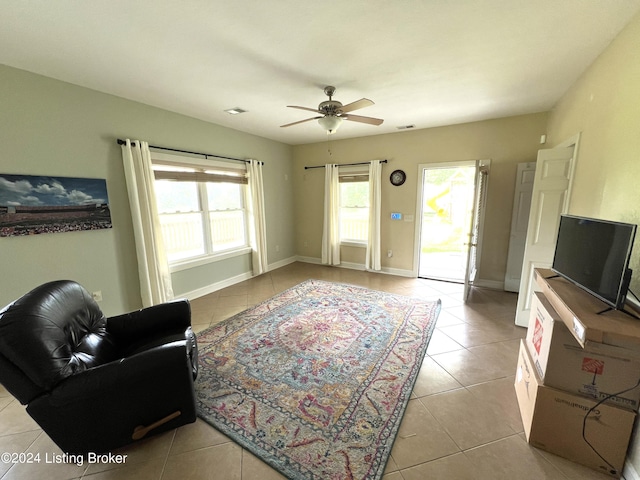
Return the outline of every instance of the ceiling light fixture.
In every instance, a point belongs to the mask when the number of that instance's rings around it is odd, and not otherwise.
[[[328,134],[332,134],[336,132],[338,128],[341,124],[343,120],[342,118],[335,115],[328,114],[318,120],[319,125],[325,129]]]
[[[247,112],[247,111],[241,108],[237,107],[229,109],[225,110],[223,110],[227,113],[233,115],[235,115]]]

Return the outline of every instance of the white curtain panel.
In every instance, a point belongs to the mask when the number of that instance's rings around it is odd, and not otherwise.
[[[339,169],[338,165],[328,163],[325,167],[325,185],[324,208],[323,236],[322,239],[322,264],[333,265],[340,265],[340,242],[339,219]]]
[[[381,213],[381,202],[382,164],[380,160],[373,160],[369,167],[369,226],[368,241],[366,250],[365,267],[366,270],[381,271],[380,231]]]
[[[268,270],[266,230],[265,210],[262,163],[255,160],[251,160],[247,163],[248,185],[249,189],[250,235],[250,240],[252,251],[252,263],[253,275],[260,275]]]
[[[151,163],[151,156],[147,142],[127,139],[122,147],[123,163],[132,217],[137,256],[141,295],[143,307],[159,304],[173,299],[173,293],[170,273],[160,225],[154,188],[154,175]]]

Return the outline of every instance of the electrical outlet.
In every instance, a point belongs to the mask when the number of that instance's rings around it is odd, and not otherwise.
[[[393,254],[392,250],[388,250],[387,255],[390,259],[393,255]]]
[[[280,251],[280,249],[279,245],[276,245],[275,247],[275,251],[278,252]]]
[[[96,302],[100,302],[103,300],[102,293],[101,291],[94,291],[96,292],[92,292],[92,297]]]

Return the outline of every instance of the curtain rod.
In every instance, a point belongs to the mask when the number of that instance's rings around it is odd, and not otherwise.
[[[372,163],[370,161],[368,162],[364,162],[345,164],[338,164],[339,168],[341,166],[347,166],[364,165]],[[325,168],[325,165],[320,165],[316,166],[305,166],[304,169],[306,169]],[[385,160],[381,160],[380,163],[387,163],[388,161],[386,158]]]
[[[205,156],[205,158],[211,157],[230,160],[234,161],[238,161],[246,163],[250,162],[249,160],[211,154],[190,151],[178,149],[164,147],[152,145],[148,145],[151,148],[163,150],[181,153],[191,154]],[[118,139],[117,140],[118,145],[122,145],[126,144],[126,140]],[[264,162],[260,162],[261,165],[264,165]],[[135,142],[132,142],[133,145]]]

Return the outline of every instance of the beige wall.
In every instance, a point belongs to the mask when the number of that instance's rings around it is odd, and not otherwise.
[[[570,213],[638,224],[640,219],[640,117],[640,14],[636,16],[632,21],[572,87],[550,113],[548,131],[550,142],[555,144],[581,131],[580,145],[569,209]],[[636,272],[632,281],[632,290],[640,292],[640,244],[637,236],[631,267]]]
[[[265,161],[264,173],[267,226],[268,260],[271,264],[294,257],[293,197],[290,146],[209,123],[8,67],[0,66],[0,173],[62,176],[106,179],[114,227],[109,230],[45,234],[28,237],[0,238],[0,263],[2,271],[0,307],[40,284],[50,280],[66,278],[78,281],[91,291],[102,290],[104,300],[101,305],[106,314],[113,314],[140,307],[141,303],[132,226],[120,150],[115,138],[139,138],[152,144],[243,158],[256,158]],[[173,274],[175,294],[180,295],[250,273],[250,257],[244,256]]]
[[[546,130],[547,114],[540,113],[458,125],[352,139],[339,140],[339,131],[329,144],[325,142],[293,147],[296,232],[296,252],[303,257],[321,258],[324,169],[304,170],[305,166],[368,161],[372,159],[389,159],[383,170],[381,242],[383,270],[410,272],[413,268],[415,223],[390,221],[391,211],[415,216],[418,181],[418,164],[481,159],[491,159],[485,232],[479,276],[481,280],[500,283],[504,281],[517,163],[535,161],[540,137]],[[343,261],[364,264],[364,250],[343,247]],[[390,173],[398,168],[407,172],[407,181],[400,187],[393,187],[388,180]],[[386,258],[386,252],[393,249],[393,258]]]
[[[575,214],[640,224],[640,15],[636,15],[630,23],[562,98],[550,114],[548,132],[551,143],[558,143],[578,132],[582,132],[569,211]],[[636,236],[631,267],[634,271],[631,287],[636,293],[640,293],[640,242]],[[640,435],[636,430],[629,454],[629,462],[635,470],[635,479],[640,472]]]

